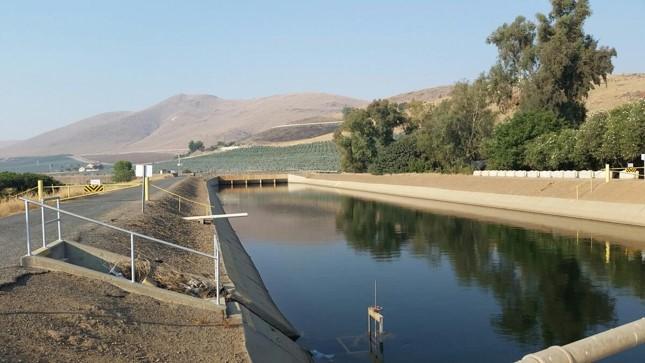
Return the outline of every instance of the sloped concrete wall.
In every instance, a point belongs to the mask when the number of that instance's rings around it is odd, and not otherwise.
[[[431,200],[436,201],[486,207],[548,215],[583,219],[637,226],[645,226],[645,205],[639,204],[617,203],[542,197],[535,197],[490,193],[450,190],[428,187],[367,183],[343,181],[324,180],[293,175],[289,175],[289,184],[297,183],[384,194],[405,197]]]
[[[233,298],[246,308],[291,339],[296,340],[299,336],[298,332],[280,311],[272,299],[260,275],[251,258],[245,250],[236,233],[227,219],[216,219],[213,224],[219,237],[223,261],[229,278],[234,283],[234,290],[231,291]],[[218,187],[218,181],[212,178],[208,183],[209,196],[213,214],[223,214],[224,210],[215,191]]]

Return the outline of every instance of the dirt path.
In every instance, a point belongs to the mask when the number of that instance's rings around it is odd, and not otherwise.
[[[577,179],[568,180],[564,179],[538,179],[495,177],[478,177],[467,175],[453,175],[428,173],[417,174],[373,175],[367,174],[312,174],[307,176],[317,179],[398,185],[421,186],[438,188],[450,190],[456,190],[503,194],[571,199],[576,199],[576,186],[578,186],[580,200],[589,200],[624,203],[645,203],[645,180],[615,180],[609,183],[604,183],[604,180],[593,180],[593,191],[591,180]]]
[[[244,346],[242,326],[229,324],[223,315],[184,306],[168,304],[143,296],[128,293],[109,284],[56,272],[29,271],[16,267],[4,267],[0,273],[0,362],[31,361],[67,362],[71,361],[124,362],[138,361],[147,362],[173,361],[208,362],[248,362],[249,358]],[[136,206],[125,207],[106,215],[112,223],[210,253],[212,249],[212,227],[208,225],[190,224],[180,219],[182,215],[203,211],[203,207],[182,204],[181,215],[177,213],[175,199],[160,197],[149,204],[144,216]],[[200,257],[194,258],[168,248],[140,243],[141,257],[154,259],[174,269],[211,276],[213,269],[212,261]],[[118,253],[127,254],[128,238],[100,228],[87,228],[78,232],[78,239],[86,243]],[[195,178],[190,178],[175,186],[173,191],[186,197],[207,201],[205,183]]]

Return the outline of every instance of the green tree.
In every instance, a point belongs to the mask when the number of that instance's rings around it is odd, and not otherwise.
[[[191,153],[200,150],[204,151],[204,145],[202,141],[197,141],[191,140],[188,145],[189,150]]]
[[[608,113],[604,112],[600,112],[595,114],[587,119],[580,127],[577,132],[574,151],[574,156],[576,161],[577,169],[588,169],[599,170],[604,164],[606,159],[603,153],[603,144],[607,128],[607,123]]]
[[[487,167],[493,169],[525,169],[530,168],[525,164],[526,156],[526,148],[528,143],[537,137],[544,134],[560,130],[566,125],[566,122],[556,116],[553,112],[547,111],[541,111],[539,112],[519,112],[507,121],[496,126],[495,131],[492,138],[487,141],[485,148],[487,157]]]
[[[633,162],[639,160],[639,156],[645,152],[645,101],[642,100],[637,102],[620,106],[611,110],[608,114],[606,129],[601,150],[601,161],[608,162],[625,166],[627,162]]]
[[[493,98],[502,109],[508,108],[512,103],[515,89],[519,90],[519,108],[524,111],[548,109],[576,126],[584,120],[586,112],[584,102],[590,90],[596,85],[600,85],[613,70],[612,58],[617,55],[615,48],[598,47],[598,41],[583,31],[584,23],[591,14],[588,0],[551,0],[552,10],[547,14],[537,14],[537,24],[518,16],[513,23],[502,25],[488,37],[487,42],[495,45],[498,49],[498,61],[489,73],[493,87]]]
[[[418,172],[424,172],[427,168],[425,155],[418,150],[416,137],[412,135],[405,135],[399,139],[384,147],[379,148],[377,156],[375,160],[370,166],[368,171],[374,174],[395,173]]]
[[[536,170],[552,170],[573,169],[577,167],[574,150],[576,143],[577,130],[572,129],[564,129],[557,132],[552,132],[538,136],[527,144],[524,164],[530,168]]]
[[[408,121],[399,105],[385,100],[375,100],[365,109],[345,109],[343,123],[333,136],[341,156],[341,166],[342,170],[354,172],[365,172],[376,158],[378,147],[385,147],[394,141],[394,130]]]
[[[135,175],[131,161],[119,160],[114,164],[113,169],[113,182],[125,182],[129,181],[133,179]]]
[[[487,81],[481,77],[472,84],[464,83],[458,83],[453,90],[451,98],[442,102],[428,113],[418,132],[419,149],[424,152],[432,167],[444,170],[458,170],[464,167],[468,167],[471,163],[482,159],[482,144],[492,133],[495,117],[495,113],[488,108],[487,87]]]

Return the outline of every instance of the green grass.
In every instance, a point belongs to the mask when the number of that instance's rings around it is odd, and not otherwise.
[[[76,171],[80,166],[84,164],[66,155],[58,155],[54,156],[26,157],[19,157],[4,159],[0,159],[0,171],[4,171],[40,173],[58,172],[71,170]]]
[[[188,169],[192,171],[238,172],[257,171],[274,171],[278,172],[293,171],[339,171],[339,156],[334,143],[329,141],[283,147],[256,146],[182,160],[181,170]],[[169,161],[155,164],[155,169],[177,169],[176,161]]]

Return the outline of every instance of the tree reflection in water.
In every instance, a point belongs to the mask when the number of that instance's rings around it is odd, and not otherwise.
[[[584,337],[601,328],[616,322],[615,302],[603,284],[608,283],[617,288],[627,288],[642,299],[645,295],[645,268],[639,251],[631,251],[624,248],[568,238],[524,229],[416,211],[376,202],[344,197],[336,217],[336,228],[343,232],[349,245],[355,250],[369,252],[375,259],[384,260],[396,258],[404,251],[418,257],[427,258],[434,266],[447,257],[461,285],[477,286],[487,289],[495,296],[501,311],[491,318],[491,323],[498,332],[524,344],[541,344],[546,347],[555,344],[564,344]]]

